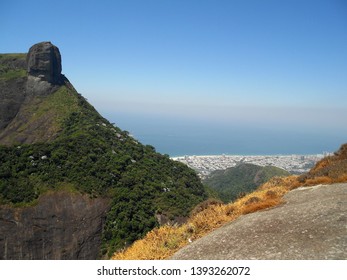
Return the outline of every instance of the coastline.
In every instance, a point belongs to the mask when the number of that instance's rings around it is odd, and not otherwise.
[[[247,163],[262,166],[274,166],[285,170],[293,174],[301,174],[307,172],[321,159],[330,154],[331,153],[325,153],[321,154],[310,154],[272,155],[224,155],[226,154],[218,155],[195,155],[189,156],[187,155],[179,157],[171,157],[171,159],[185,164],[196,171],[200,178],[204,178],[214,171],[219,170],[223,170],[241,164]]]

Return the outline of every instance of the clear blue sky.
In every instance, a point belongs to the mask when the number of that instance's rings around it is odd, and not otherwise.
[[[42,41],[50,41],[61,49],[63,60],[63,72],[80,92],[101,112],[115,118],[117,114],[144,116],[223,124],[243,124],[251,128],[260,126],[296,130],[305,133],[319,130],[336,138],[336,142],[347,139],[347,0],[295,0],[289,1],[259,0],[196,0],[80,1],[34,1],[2,0],[0,4],[0,53],[13,52],[26,52],[32,44]]]

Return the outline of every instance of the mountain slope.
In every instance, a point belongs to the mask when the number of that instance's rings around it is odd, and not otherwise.
[[[332,155],[326,157],[320,161],[307,173],[300,176],[299,179],[300,182],[304,182],[310,180],[317,180],[317,177],[327,181],[326,183],[343,181],[347,180],[347,143],[342,145],[341,145],[340,149]]]
[[[0,109],[9,111],[11,115],[1,114],[0,129],[0,204],[33,207],[39,202],[38,198],[49,191],[66,191],[79,194],[88,194],[90,198],[105,197],[110,201],[106,217],[99,217],[104,220],[102,237],[103,243],[102,254],[111,253],[115,250],[121,248],[139,238],[158,224],[155,214],[164,214],[172,219],[181,216],[187,216],[192,207],[207,197],[206,193],[195,172],[184,165],[173,161],[167,157],[156,153],[153,147],[143,145],[123,131],[106,120],[79,94],[61,73],[60,56],[59,50],[48,41],[33,46],[28,53],[25,64],[23,64],[23,55],[1,55],[0,59],[2,72],[0,80]],[[5,243],[0,238],[0,249]],[[6,256],[13,259],[21,256]],[[35,254],[32,258],[43,258]]]
[[[277,176],[286,176],[290,175],[290,173],[282,169],[272,166],[266,166],[264,167],[252,164],[241,164],[234,167],[228,168],[225,170],[218,170],[211,173],[203,182],[205,184],[217,192],[222,200],[225,202],[229,202],[244,194],[254,190],[259,186],[266,182],[271,178]]]

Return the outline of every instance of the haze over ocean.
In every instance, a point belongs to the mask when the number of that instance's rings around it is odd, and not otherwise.
[[[43,41],[50,41],[59,48],[63,58],[63,72],[75,87],[103,115],[123,129],[129,131],[143,143],[155,146],[158,151],[172,156],[186,154],[306,154],[337,150],[341,144],[347,142],[347,3],[343,0],[176,0],[82,1],[58,0],[47,6],[47,0],[31,0],[30,5],[24,0],[1,1],[0,8],[0,53],[17,52],[26,52],[31,45]]]
[[[243,124],[230,124],[218,122],[208,122],[193,120],[176,119],[134,114],[133,115],[123,114],[111,113],[106,115],[109,120],[114,122],[118,126],[128,131],[138,140],[142,143],[154,146],[158,152],[170,155],[171,157],[187,155],[219,155],[223,154],[244,155],[309,154],[320,154],[324,152],[333,152],[339,148],[342,143],[346,142],[344,130],[340,133],[336,133],[332,130],[324,133],[318,130],[315,132],[311,129],[306,132],[302,131],[298,131],[295,127],[284,127],[281,129],[253,125],[244,126]]]

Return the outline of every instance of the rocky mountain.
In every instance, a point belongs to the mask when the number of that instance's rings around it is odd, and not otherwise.
[[[112,254],[115,250],[124,248],[159,224],[163,217],[167,220],[182,220],[194,206],[207,197],[206,191],[194,171],[182,164],[171,160],[166,156],[158,154],[152,146],[141,144],[127,133],[105,119],[77,92],[65,76],[61,74],[62,67],[59,49],[49,42],[42,42],[31,47],[28,54],[0,54],[0,259],[94,259]]]
[[[241,196],[254,190],[258,187],[266,182],[273,177],[278,176],[286,176],[290,175],[290,173],[280,168],[272,166],[267,166],[263,167],[254,164],[244,163],[238,165],[234,167],[228,168],[224,170],[217,170],[211,173],[203,182],[205,184],[209,187],[214,190],[218,193],[221,200],[225,202],[229,202]]]
[[[9,145],[16,144],[31,144],[37,142],[45,142],[54,139],[58,134],[60,128],[59,119],[64,117],[65,112],[57,112],[57,108],[50,112],[48,107],[42,108],[42,102],[54,92],[64,86],[74,91],[73,87],[61,73],[61,57],[58,49],[47,41],[33,46],[29,51],[28,55],[24,54],[20,54],[0,55],[0,137],[0,144]],[[45,108],[45,111],[38,111]]]

